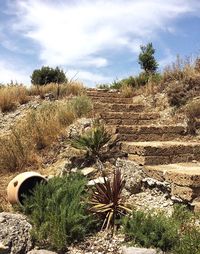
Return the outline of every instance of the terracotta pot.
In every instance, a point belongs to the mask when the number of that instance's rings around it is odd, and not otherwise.
[[[24,195],[31,195],[33,189],[36,185],[37,184],[43,181],[47,181],[45,177],[44,177],[40,174],[36,172],[25,172],[18,175],[12,180],[10,182],[8,185],[7,189],[8,201],[12,204],[17,204],[15,203],[23,204]]]

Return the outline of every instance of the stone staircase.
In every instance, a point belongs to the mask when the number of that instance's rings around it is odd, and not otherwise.
[[[109,130],[111,129],[113,133],[117,134],[121,142],[120,146],[122,151],[126,153],[129,160],[133,160],[138,164],[144,166],[144,170],[147,176],[158,180],[159,181],[166,181],[171,183],[171,194],[177,198],[181,198],[183,201],[195,204],[196,210],[200,209],[200,142],[186,139],[186,128],[184,124],[179,124],[161,121],[160,114],[159,112],[154,112],[153,109],[148,107],[143,103],[134,102],[134,98],[124,98],[119,92],[111,92],[94,89],[89,89],[86,94],[93,100],[95,114],[101,118],[105,123]]]

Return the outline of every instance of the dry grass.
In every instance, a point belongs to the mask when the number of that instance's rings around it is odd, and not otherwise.
[[[59,84],[51,83],[46,85],[40,86],[36,86],[34,85],[30,87],[29,94],[32,95],[38,95],[42,98],[46,97],[45,96],[45,94],[51,93],[54,98],[62,98],[68,96],[77,96],[85,92],[85,89],[82,83],[76,82],[69,82],[71,83],[66,83],[58,85]]]
[[[190,134],[195,135],[196,133],[197,127],[198,129],[197,123],[197,119],[200,118],[200,99],[198,98],[188,103],[185,108],[185,113],[187,117],[187,132]]]
[[[28,91],[26,87],[21,85],[15,85],[11,86],[7,85],[9,86],[4,86],[0,88],[0,108],[2,112],[6,112],[10,111],[15,110],[18,105],[27,103],[30,99],[29,94],[28,96]]]
[[[130,98],[134,96],[134,91],[132,87],[130,85],[124,84],[120,89],[121,92],[123,97]]]
[[[82,96],[76,98],[69,102],[58,101],[52,102],[44,102],[36,109],[31,109],[23,119],[22,119],[14,126],[9,135],[0,138],[0,144],[1,148],[0,153],[0,172],[13,172],[22,170],[26,167],[30,167],[36,164],[40,163],[40,150],[51,146],[54,142],[58,141],[58,138],[64,133],[66,126],[72,123],[76,118],[88,113],[89,108],[85,97],[83,101]]]

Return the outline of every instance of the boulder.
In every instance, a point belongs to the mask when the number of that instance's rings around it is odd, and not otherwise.
[[[40,250],[32,250],[27,253],[28,254],[58,254],[55,252],[50,251],[42,249]]]
[[[158,252],[154,249],[138,248],[134,247],[123,247],[122,250],[122,254],[155,254]]]
[[[0,249],[0,253],[19,254],[23,254],[28,252],[32,247],[32,241],[30,232],[32,227],[31,226],[27,221],[25,216],[19,214],[15,214],[3,212],[1,213],[0,214],[0,242],[1,244]]]

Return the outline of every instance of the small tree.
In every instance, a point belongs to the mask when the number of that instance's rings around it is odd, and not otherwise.
[[[148,43],[146,46],[142,45],[141,47],[140,45],[141,51],[141,53],[139,55],[139,61],[138,61],[142,69],[148,74],[154,74],[156,71],[158,67],[158,64],[154,56],[155,50],[153,47],[152,43]]]
[[[47,66],[44,66],[40,69],[38,69],[34,70],[31,76],[31,83],[35,85],[45,85],[49,83],[58,83],[58,84],[66,82],[67,80],[66,76],[63,70],[58,67],[54,68],[51,68]]]

